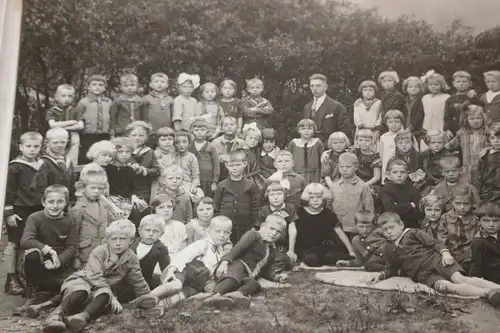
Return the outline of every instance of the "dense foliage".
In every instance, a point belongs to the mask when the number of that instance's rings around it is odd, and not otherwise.
[[[226,77],[233,78],[242,88],[245,78],[259,76],[265,81],[265,95],[276,108],[275,128],[280,129],[279,144],[294,137],[294,125],[300,117],[303,106],[310,98],[307,79],[313,72],[322,72],[330,78],[329,94],[349,106],[357,96],[357,87],[362,80],[375,78],[380,71],[389,68],[397,69],[401,76],[420,75],[431,68],[450,77],[455,70],[466,69],[475,75],[477,89],[482,90],[481,73],[484,69],[500,68],[500,29],[493,29],[476,36],[467,28],[456,22],[444,33],[436,32],[425,22],[403,17],[395,21],[384,20],[376,12],[360,9],[344,1],[322,0],[84,0],[26,0],[23,24],[16,104],[14,139],[28,129],[44,129],[44,117],[55,89],[60,83],[70,83],[76,87],[78,98],[85,94],[84,79],[92,73],[103,73],[109,77],[109,93],[117,92],[118,76],[126,71],[137,73],[145,90],[151,73],[164,71],[174,80],[181,71],[201,74],[202,81],[212,80],[218,83]]]

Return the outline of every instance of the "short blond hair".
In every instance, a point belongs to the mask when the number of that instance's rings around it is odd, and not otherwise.
[[[246,80],[246,84],[247,88],[251,86],[258,86],[263,87],[264,85],[263,81],[260,79],[256,77],[254,78],[248,79]]]
[[[114,155],[116,151],[115,145],[110,141],[106,140],[102,140],[91,145],[86,155],[88,159],[93,160],[97,158],[101,153],[107,152],[111,154],[112,155]]]
[[[165,222],[164,218],[160,215],[154,214],[150,214],[145,216],[141,219],[139,226],[139,230],[147,226],[152,226],[157,227],[159,231],[160,230],[162,235],[164,232],[165,227]]]
[[[123,85],[130,82],[133,83],[138,83],[138,78],[136,75],[132,74],[125,74],[120,77],[120,84]]]
[[[209,227],[210,228],[214,227],[216,224],[220,224],[224,225],[224,228],[228,230],[232,230],[233,223],[232,222],[227,216],[222,215],[218,215],[218,216],[212,218],[210,222]]]
[[[350,141],[347,135],[343,132],[338,131],[333,133],[329,136],[327,144],[328,148],[332,149],[332,141],[335,140],[344,140],[345,144],[346,144],[345,148],[348,148],[350,145]]]
[[[277,223],[281,229],[282,230],[286,230],[287,224],[285,218],[284,218],[281,216],[272,214],[267,216],[262,224],[263,225],[268,223],[273,222]]]
[[[134,121],[126,126],[125,129],[125,133],[128,135],[133,131],[137,129],[137,128],[141,128],[146,131],[147,134],[149,135],[149,134],[152,130],[152,125],[143,121]]]
[[[74,93],[75,93],[75,89],[72,85],[66,84],[60,84],[56,89],[55,95],[56,95],[62,91],[64,90],[66,91],[70,91]]]
[[[446,91],[450,89],[450,88],[445,79],[443,75],[436,73],[429,75],[426,79],[426,80],[425,84],[427,85],[430,83],[428,82],[434,81],[439,83],[443,91]]]
[[[465,78],[469,80],[470,82],[472,79],[472,78],[471,74],[465,71],[456,71],[453,75],[452,77],[453,79],[454,80],[458,78]]]
[[[299,128],[306,127],[312,127],[315,132],[317,129],[317,127],[315,123],[312,119],[307,118],[299,121],[297,125],[297,131],[301,129]]]
[[[388,119],[399,119],[403,125],[405,120],[404,115],[401,111],[397,110],[390,110],[386,112],[383,119],[384,123],[386,123]]]
[[[374,81],[370,80],[366,80],[362,82],[361,83],[358,89],[359,94],[360,93],[362,93],[364,88],[372,88],[376,92],[378,91],[378,87],[376,83]]]
[[[321,193],[321,194],[323,198],[324,206],[331,198],[331,194],[326,187],[319,183],[311,183],[306,186],[301,195],[300,199],[303,205],[306,206],[309,204],[310,198],[311,193]]]
[[[112,222],[107,226],[105,234],[107,238],[115,234],[124,234],[129,237],[132,238],[135,236],[136,232],[136,228],[135,226],[130,220],[126,219],[119,219]]]
[[[50,140],[55,137],[60,137],[65,136],[68,140],[69,138],[69,133],[66,129],[59,127],[55,127],[50,129],[46,132],[45,138],[46,140]]]
[[[486,79],[487,76],[492,76],[496,78],[498,80],[500,80],[500,71],[496,70],[491,70],[493,71],[488,71],[483,74],[483,75]]]
[[[169,78],[168,75],[162,72],[159,72],[152,74],[150,78],[150,81],[152,81],[156,78],[158,78],[156,77],[162,78],[166,80],[168,83]]]
[[[421,94],[422,93],[426,91],[425,86],[422,80],[419,78],[415,76],[410,76],[404,80],[402,84],[402,88],[403,92],[408,93],[407,89],[410,84],[416,84],[419,86]]]
[[[342,162],[351,165],[355,165],[356,167],[359,163],[359,161],[357,157],[354,153],[349,152],[345,152],[339,155],[339,163]]]
[[[20,138],[20,144],[23,144],[24,142],[29,140],[38,141],[39,141],[41,144],[43,140],[43,136],[40,133],[32,131],[30,131],[22,134]]]

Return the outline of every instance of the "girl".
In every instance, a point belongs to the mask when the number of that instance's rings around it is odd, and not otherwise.
[[[406,106],[408,113],[406,124],[406,128],[411,132],[413,136],[416,140],[418,144],[418,148],[420,148],[420,144],[422,137],[425,133],[422,129],[423,122],[424,118],[424,113],[422,101],[422,96],[425,89],[424,84],[420,78],[412,76],[413,77],[409,77],[403,81],[403,92],[407,94],[406,102]]]
[[[424,117],[422,127],[425,131],[443,131],[444,123],[445,102],[451,96],[442,92],[449,90],[449,87],[442,75],[430,71],[424,78],[424,82],[429,92],[429,93],[422,97],[422,102],[424,113]],[[428,147],[425,142],[421,142],[421,151],[428,149]]]
[[[371,150],[378,151],[377,147],[378,145],[380,133],[380,129],[382,125],[381,108],[381,102],[379,99],[375,98],[378,88],[376,83],[372,81],[363,81],[360,85],[358,91],[362,94],[362,98],[359,98],[354,104],[354,123],[356,127],[356,135],[360,129],[370,129],[373,133],[373,146]]]
[[[354,148],[352,152],[357,156],[359,165],[356,173],[358,177],[370,186],[378,184],[381,178],[381,161],[379,153],[375,152],[371,149],[373,146],[373,141],[375,136],[372,130],[368,129],[360,129],[356,135],[356,148]]]
[[[330,135],[328,142],[328,148],[331,148],[324,152],[321,157],[321,177],[325,182],[330,189],[331,189],[333,183],[339,176],[337,165],[338,165],[338,159],[341,154],[347,151],[347,150],[350,145],[350,141],[346,134],[342,132],[335,132]]]
[[[262,168],[262,172],[265,178],[269,177],[277,171],[275,165],[274,167],[276,154],[281,150],[276,146],[276,142],[275,140],[276,134],[275,130],[270,128],[265,128],[267,129],[262,130],[262,139],[263,139],[261,155],[260,156],[260,160]]]
[[[297,129],[300,135],[300,138],[292,140],[289,144],[287,149],[291,152],[294,157],[294,171],[303,176],[307,183],[318,182],[320,181],[320,174],[321,168],[320,157],[324,150],[323,143],[317,138],[312,138],[317,129],[313,120],[309,119],[302,119],[297,125]]]
[[[387,127],[388,131],[381,136],[380,141],[379,151],[381,159],[382,165],[382,180],[381,178],[382,186],[385,182],[385,178],[387,165],[389,161],[394,155],[396,151],[395,137],[399,132],[403,131],[404,117],[403,113],[398,110],[389,110],[384,116],[384,123]]]
[[[461,127],[453,140],[446,145],[446,148],[451,150],[460,148],[462,155],[463,174],[466,178],[466,182],[476,185],[479,183],[478,176],[478,169],[481,151],[488,145],[487,136],[487,119],[483,107],[476,105],[468,105],[461,120]]]
[[[164,175],[164,171],[166,167],[175,163],[176,154],[174,144],[174,140],[175,134],[174,130],[168,127],[163,127],[158,129],[155,136],[156,144],[156,148],[154,152],[156,158],[158,162],[160,169],[160,175],[155,179],[152,182],[151,190],[152,196],[162,192],[161,188],[163,188],[165,183]]]
[[[313,267],[317,267],[325,265],[330,265],[334,266],[338,260],[351,260],[355,258],[354,251],[348,238],[340,226],[337,216],[330,210],[324,207],[331,198],[329,191],[322,185],[318,183],[312,183],[307,185],[302,194],[301,199],[303,206],[297,210],[298,217],[297,221],[291,223],[289,227],[290,247],[290,252],[297,255],[299,259],[307,265]]]
[[[185,73],[181,73],[178,78],[177,83],[177,87],[179,92],[178,96],[174,98],[173,105],[173,116],[172,118],[175,130],[184,130],[189,131],[191,123],[196,114],[196,110],[197,100],[191,96],[196,88],[198,88],[200,84],[200,77],[197,75],[190,75]]]
[[[261,131],[257,128],[249,127],[244,133],[245,149],[244,149],[247,155],[247,164],[245,172],[245,176],[252,180],[261,190],[265,184],[265,178],[261,172],[260,157],[261,150],[260,146],[261,138]]]
[[[204,196],[203,192],[200,187],[200,178],[199,163],[195,155],[188,150],[191,143],[191,137],[190,132],[180,131],[175,134],[174,144],[176,153],[175,162],[178,166],[180,166],[183,172],[182,186],[185,192],[190,196],[192,201],[195,202]]]
[[[207,125],[207,138],[210,142],[221,134],[221,122],[224,116],[224,112],[221,105],[216,101],[219,91],[217,87],[214,83],[209,82],[204,84],[200,87],[201,99],[196,106],[195,116],[200,117],[206,121]]]
[[[151,129],[151,125],[142,121],[134,121],[126,127],[125,132],[129,139],[133,141],[135,148],[132,153],[133,161],[129,165],[133,168],[137,175],[136,182],[136,192],[138,193],[138,197],[147,202],[150,201],[152,181],[159,176],[161,171],[155,153],[150,147],[146,146]]]
[[[414,185],[419,188],[422,185],[425,178],[425,174],[422,169],[420,156],[415,148],[416,144],[416,140],[409,131],[404,131],[397,134],[395,138],[396,150],[395,154],[392,159],[397,159],[402,160],[406,162],[408,166],[409,177]]]
[[[420,200],[419,206],[420,210],[424,213],[424,217],[420,224],[420,228],[425,232],[435,238],[437,237],[437,228],[439,224],[440,219],[444,209],[445,201],[441,198],[433,194],[429,194]]]
[[[187,237],[187,243],[188,245],[194,242],[207,237],[208,233],[207,232],[211,221],[214,216],[214,203],[212,199],[208,197],[204,197],[196,204],[195,209],[196,217],[188,222],[185,226]]]
[[[496,122],[500,121],[500,71],[494,70],[496,71],[489,71],[484,73],[484,80],[488,90],[482,97],[481,95],[481,100],[485,106],[486,112],[491,122]]]
[[[237,85],[233,80],[227,79],[222,82],[220,86],[221,98],[219,102],[222,108],[225,115],[233,117],[236,119],[240,119],[241,107],[241,100],[234,97],[237,90]],[[238,129],[237,137],[241,135],[241,125]]]
[[[398,91],[397,92],[396,85],[400,82],[397,72],[392,70],[388,70],[381,73],[378,78],[378,82],[382,87],[384,91],[383,91],[381,99],[381,116],[384,120],[384,115],[391,110],[400,110],[403,114],[404,118],[406,119],[407,112],[405,102],[404,96]],[[384,133],[388,129],[384,128]]]
[[[249,127],[255,127],[260,130],[269,127],[268,121],[270,117],[274,112],[274,109],[269,101],[261,96],[264,88],[262,80],[254,78],[247,81],[247,89],[249,96],[243,99],[241,103],[241,113],[238,120],[239,127],[243,133]]]

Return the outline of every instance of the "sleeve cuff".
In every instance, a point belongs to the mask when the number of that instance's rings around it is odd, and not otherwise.
[[[6,217],[10,216],[14,214],[14,207],[11,205],[9,205],[4,207],[4,216]]]
[[[51,249],[52,251],[52,248],[50,246],[46,245],[41,249],[41,251],[44,256],[48,254]]]

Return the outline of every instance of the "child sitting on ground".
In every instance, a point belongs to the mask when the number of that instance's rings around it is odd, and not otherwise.
[[[437,237],[437,229],[439,225],[440,219],[444,211],[445,202],[442,198],[437,196],[433,194],[430,194],[421,199],[419,205],[420,211],[424,213],[424,217],[420,224],[420,229],[435,238]]]
[[[175,162],[182,170],[182,186],[184,190],[191,198],[192,202],[196,202],[204,196],[203,192],[200,187],[200,173],[198,160],[193,153],[189,152],[189,148],[191,143],[191,133],[184,131],[179,131],[175,133],[174,141],[175,151],[176,151]]]
[[[187,240],[188,244],[190,244],[196,241],[207,237],[207,231],[211,221],[214,216],[214,203],[212,199],[208,197],[204,197],[198,201],[195,207],[196,217],[188,222],[185,227],[186,227]]]
[[[306,182],[303,176],[296,173],[293,169],[294,165],[293,156],[290,151],[286,150],[281,150],[276,154],[275,161],[275,165],[277,172],[272,175],[268,178],[268,182],[271,181],[276,181],[280,182],[288,188],[288,190],[286,198],[286,202],[291,204],[296,207],[300,205],[300,197],[303,191],[306,186]],[[265,193],[266,186],[264,187],[263,192]]]
[[[470,276],[478,277],[495,283],[500,284],[500,245],[499,241],[500,237],[500,209],[495,203],[485,203],[477,210],[477,215],[479,219],[480,228],[471,243],[472,252],[472,256],[470,268]]]
[[[386,261],[386,269],[370,280],[371,283],[376,283],[382,280],[395,276],[399,268],[415,282],[422,283],[444,294],[450,293],[465,296],[474,296],[484,298],[494,306],[500,305],[500,285],[474,277],[467,277],[461,266],[456,262],[444,244],[420,230],[406,228],[399,215],[393,212],[386,212],[379,217],[378,222],[382,229],[387,240],[384,250],[384,257]]]
[[[382,271],[385,267],[385,261],[383,257],[383,250],[386,242],[381,229],[377,226],[375,217],[373,213],[367,210],[359,210],[354,216],[354,223],[357,230],[357,234],[351,241],[356,257],[354,260],[341,260],[337,261],[336,265],[342,267],[360,267],[364,266],[365,271]]]

